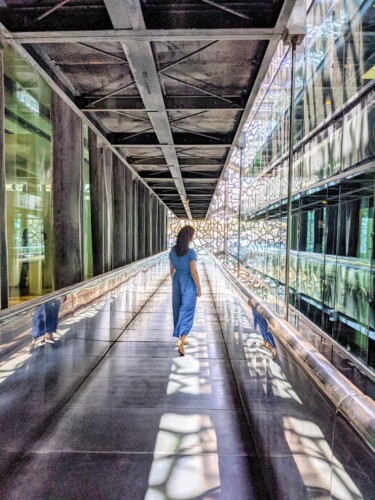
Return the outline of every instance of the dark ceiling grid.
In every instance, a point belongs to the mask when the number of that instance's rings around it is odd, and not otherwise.
[[[66,4],[72,0],[62,0],[56,5],[37,17],[33,22],[34,23],[36,23],[47,17],[57,10],[64,6]]]
[[[113,91],[108,94],[95,99],[88,105],[88,110],[96,104],[113,96],[127,89],[136,85],[136,81],[135,83],[134,81],[124,85]],[[101,91],[106,87],[114,83],[115,82],[111,82],[107,85],[106,86],[99,89],[92,91],[92,95]],[[123,77],[120,78],[115,80],[123,79]]]
[[[96,52],[100,53],[109,57],[110,58],[115,59],[125,64],[128,64],[127,60],[124,58],[118,56],[107,51],[105,51],[97,47],[84,43],[79,43],[77,44],[87,48],[88,48]]]
[[[203,178],[210,184],[217,184],[218,176],[206,175],[202,167],[205,169],[211,162],[207,163],[208,158],[204,158],[205,162],[199,161],[195,161],[197,167],[193,178],[183,167],[183,160],[180,159],[180,167],[183,176],[185,187],[187,191],[190,202],[190,206],[193,216],[204,216],[206,213],[202,213],[202,204],[197,196],[201,194],[197,183]],[[212,47],[217,45],[222,41],[215,41],[204,45],[166,64],[159,63],[161,67],[158,72],[163,77],[174,79],[171,75],[164,73],[167,71],[195,56]],[[191,84],[185,80],[177,80],[182,84],[188,86],[201,93],[207,94],[213,97],[217,100],[236,106],[236,104],[218,94],[197,86]],[[189,122],[182,127],[173,125],[176,121],[171,118],[175,114],[169,110],[170,121],[173,129],[194,134],[198,136],[215,140],[220,140],[206,133],[202,133],[185,127],[189,127]],[[191,117],[206,115],[210,110],[206,109],[195,114],[183,116],[181,120],[186,121]],[[153,188],[157,188],[152,182],[153,178],[149,177],[145,177]],[[205,188],[207,193],[211,190],[208,184]],[[166,177],[159,177],[158,182],[162,179]],[[208,205],[203,208],[206,211]],[[198,124],[194,123],[195,129]],[[146,172],[144,172],[143,176],[146,176]],[[199,123],[203,122],[200,118]],[[165,95],[168,93],[165,91]],[[180,158],[180,154],[177,155]]]
[[[204,218],[219,180],[229,160],[277,45],[285,35],[287,22],[296,0],[257,1],[253,0],[222,1],[216,0],[164,0],[161,5],[160,0],[82,0],[56,1],[55,5],[42,5],[34,0],[7,0],[0,2],[0,16],[8,30],[3,34],[17,44],[22,44],[32,56],[37,55],[41,66],[64,83],[64,90],[149,186],[180,217]],[[82,62],[78,47],[86,51]],[[1,9],[3,3],[9,8]]]
[[[75,0],[55,1],[55,5],[51,7],[52,1],[34,0],[1,0],[0,7],[5,6],[9,7],[1,14],[3,24],[11,31],[28,31],[42,30],[45,32],[54,32],[60,29],[80,30],[93,29],[111,29],[111,23],[102,0],[93,1],[91,0]]]
[[[211,85],[207,85],[207,82],[200,81],[196,73],[194,75],[194,83],[188,81],[189,76],[186,71],[182,75],[178,67],[177,69],[179,78],[176,77],[176,66],[183,64],[193,57],[201,56],[203,51],[206,52],[213,47],[218,45],[222,41],[217,41],[204,45],[182,56],[177,56],[174,61],[164,64],[159,61],[159,77],[162,76],[161,83],[166,77],[184,88],[188,87],[199,94],[204,94],[216,100],[225,104],[229,110],[233,112],[239,104],[219,93]],[[205,165],[201,165],[202,161],[198,158],[196,162],[197,167],[193,178],[186,174],[186,171],[182,170],[185,187],[190,202],[190,206],[193,216],[203,219],[207,212],[212,193],[215,189],[218,179],[218,175],[209,177],[209,183],[204,186],[207,202],[206,207],[202,203],[203,194],[201,186],[199,184],[199,179],[203,177],[207,178],[204,173]],[[192,122],[188,120],[189,116],[183,117],[185,123],[176,126],[171,118],[174,112],[169,112],[172,131],[175,133],[176,131],[183,132],[204,138],[221,145],[222,141],[222,136],[217,136],[210,134],[210,126],[209,121],[205,122],[209,109],[205,109],[203,119],[198,120]],[[239,118],[237,113],[226,122],[230,129],[226,131],[230,135]],[[215,116],[215,126],[213,132],[218,131],[220,120],[220,116]],[[174,48],[184,50],[186,44],[174,44]],[[157,55],[157,45],[159,44],[154,43],[154,51]],[[165,95],[168,95],[167,87],[163,85]],[[150,184],[154,189],[158,189],[154,184]],[[224,161],[226,149],[222,155]],[[169,70],[174,71],[174,75],[170,74]],[[201,131],[200,128],[201,124],[205,125]],[[220,110],[220,115],[225,111]],[[219,165],[222,169],[223,162]]]
[[[172,130],[180,130],[194,134],[199,136],[217,140],[215,137],[210,136],[207,134],[203,134],[196,131],[187,129],[176,124],[176,122],[185,121],[193,117],[201,116],[210,110],[205,109],[194,113],[186,114],[178,118],[172,119],[169,116],[169,123]],[[167,64],[162,66],[158,71],[159,75],[168,76],[164,74],[164,72],[182,62],[187,60],[193,56],[214,45],[217,45],[218,41],[216,41],[205,45],[178,58]],[[190,186],[188,201],[189,199],[190,207],[193,217],[194,215],[196,205],[194,197],[196,193]],[[156,185],[152,183],[152,177],[147,177],[148,182],[152,187],[156,191],[164,186],[161,185]],[[165,185],[173,180],[171,176],[166,176],[159,179],[165,179],[164,184]],[[214,97],[219,99],[222,97],[215,94],[209,93]],[[211,178],[209,182],[216,182],[217,178]],[[185,188],[186,190],[186,182],[185,175],[184,180]],[[143,177],[145,178],[146,173],[143,173]],[[182,173],[181,166],[181,161],[180,164],[180,170]],[[163,95],[167,95],[165,91]],[[153,173],[152,175],[157,175]],[[202,90],[197,88],[195,89]]]
[[[213,6],[226,12],[242,18],[245,19],[249,20],[251,18],[247,15],[242,13],[235,10],[222,5],[212,0],[200,0],[205,3]]]
[[[150,121],[161,147],[183,205],[184,210],[188,218],[192,218],[186,193],[173,141],[173,137],[165,106],[163,95],[152,51],[150,41],[128,41],[122,44],[131,69]],[[106,7],[115,29],[146,29],[140,2],[136,0],[125,0],[121,3],[115,3],[110,0],[104,0]]]

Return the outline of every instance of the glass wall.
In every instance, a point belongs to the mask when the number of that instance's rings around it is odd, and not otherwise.
[[[51,144],[52,144],[50,115],[51,107],[51,92],[49,87],[31,67],[10,47],[6,47],[4,51],[5,121],[5,156],[6,180],[7,233],[10,305],[51,291],[53,286],[52,271],[52,243],[51,193],[52,173]]]
[[[82,170],[82,191],[75,185],[73,210],[64,210],[67,206],[64,197],[55,196],[66,189],[67,177],[63,176],[54,180],[52,163],[61,161],[62,170],[58,169],[54,173],[68,172],[74,166],[69,163],[69,155],[64,155],[59,146],[67,142],[61,139],[60,120],[72,114],[60,98],[56,99],[51,89],[39,74],[11,46],[5,46],[4,53],[5,119],[4,124],[5,162],[4,166],[6,185],[6,227],[0,228],[6,241],[9,296],[9,304],[2,304],[3,308],[52,292],[60,276],[66,274],[67,264],[71,270],[73,265],[64,263],[58,267],[53,255],[72,258],[76,267],[74,276],[69,280],[69,284],[82,276],[87,280],[93,276],[93,259],[97,259],[98,273],[112,269],[113,225],[113,152],[110,148],[99,146],[99,141],[92,137],[98,148],[91,166],[87,125],[83,125],[83,146],[74,158],[74,164]],[[75,242],[65,237],[69,232],[69,226],[73,229]],[[136,241],[129,239],[131,254],[135,251]],[[75,169],[76,174],[74,182],[81,182],[81,177]],[[92,216],[98,222],[93,230]],[[100,250],[93,257],[93,247]],[[59,241],[54,247],[54,235]],[[136,217],[136,212],[130,213],[129,217]],[[8,280],[2,278],[5,287]],[[124,232],[128,230],[124,221]]]
[[[290,260],[290,304],[367,365],[375,368],[374,257],[374,212],[375,166],[374,92],[375,44],[373,34],[373,3],[347,0],[322,0],[313,2],[307,15],[307,34],[303,43],[297,48],[295,129],[293,133],[294,144],[292,218],[292,246]],[[250,116],[247,126],[247,147],[242,151],[243,181],[240,259],[247,283],[252,285],[272,307],[282,314],[284,305],[289,120],[290,104],[291,50],[280,45],[262,87],[257,107]],[[234,269],[233,259],[237,258],[237,242],[238,210],[235,206],[238,191],[241,154],[239,150],[232,158],[228,171],[230,178],[228,190],[230,203],[227,237],[225,262]],[[209,211],[209,224],[223,218],[224,196],[219,189]],[[213,251],[221,245],[211,244]]]

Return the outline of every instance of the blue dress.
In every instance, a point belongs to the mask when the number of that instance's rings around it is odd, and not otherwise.
[[[190,270],[190,262],[198,259],[196,253],[193,249],[189,249],[186,255],[178,257],[173,247],[169,255],[170,262],[175,270],[173,277],[172,298],[174,326],[173,337],[179,337],[182,335],[187,335],[191,330],[193,323],[197,298],[197,288],[192,277]]]

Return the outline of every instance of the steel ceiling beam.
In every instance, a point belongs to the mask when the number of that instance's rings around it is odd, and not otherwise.
[[[189,194],[189,197],[192,196],[195,198],[206,199],[210,200],[212,197],[212,192],[205,194]]]
[[[203,183],[201,184],[210,183],[214,183],[218,181],[219,177],[215,177],[207,178],[203,177],[200,177],[196,178],[184,178],[184,180],[185,184],[194,183]],[[144,181],[151,182],[159,183],[170,182],[174,182],[174,178],[156,177],[142,177]]]
[[[197,159],[190,157],[188,158],[184,157],[179,159],[180,167],[185,166],[213,166],[221,167],[223,162],[219,162],[217,159],[209,158],[197,158]],[[164,158],[144,158],[132,157],[132,164],[138,167],[151,166],[167,166]]]
[[[3,33],[5,38],[14,40],[22,44],[29,43],[53,44],[68,43],[81,43],[124,42],[133,41],[138,42],[193,41],[228,41],[245,40],[247,41],[268,40],[272,39],[275,35],[283,35],[273,28],[244,28],[222,29],[196,29],[148,30],[145,27],[132,29],[127,19],[128,28],[122,29],[121,28],[110,30],[66,31],[44,31],[38,32],[34,31]],[[108,0],[104,0],[108,11],[114,25],[118,26],[125,15],[123,10],[128,8],[120,6],[120,2],[115,2]],[[120,18],[116,19],[110,14],[117,11]],[[0,29],[4,26],[0,24]]]
[[[127,60],[126,59],[99,48],[85,43],[80,43],[78,44],[93,51],[107,56],[116,60],[124,64],[128,64]]]
[[[202,166],[196,165],[198,166],[182,166],[181,168],[182,172],[186,173],[190,172],[196,174],[202,172]],[[213,172],[216,173],[222,169],[222,164],[219,165],[215,164],[216,165],[203,165],[205,173],[209,174],[209,172]]]
[[[136,83],[141,92],[141,98],[127,96],[126,106],[118,109],[117,105],[124,105],[123,96],[112,97],[121,90],[119,89],[104,96],[99,95],[80,100],[81,113],[95,113],[114,111],[127,113],[136,110],[147,112],[156,134],[140,133],[136,140],[133,134],[132,144],[114,143],[111,148],[140,148],[144,149],[155,148],[161,149],[165,157],[166,165],[173,170],[177,168],[178,176],[172,174],[173,178],[183,181],[180,170],[199,171],[199,163],[189,166],[183,167],[179,153],[175,148],[208,149],[214,148],[223,151],[223,162],[225,157],[227,165],[249,111],[252,94],[256,95],[264,74],[259,79],[259,73],[244,109],[243,105],[245,98],[234,97],[226,95],[221,96],[209,91],[207,96],[193,96],[183,102],[179,97],[163,98],[159,80],[156,74],[156,66],[150,45],[150,41],[208,41],[206,46],[165,66],[160,71],[166,70],[207,47],[225,40],[271,40],[260,68],[264,66],[271,46],[282,39],[295,0],[285,0],[276,27],[270,29],[236,28],[232,29],[202,30],[187,29],[183,30],[146,30],[141,7],[140,0],[104,0],[115,28],[114,30],[11,33],[5,30],[3,34],[12,43],[64,43],[75,42],[84,44],[121,41],[126,54],[131,54],[133,59],[130,65],[133,74],[137,74]],[[171,121],[166,112],[181,109],[190,111],[216,109],[244,111],[236,133],[228,134],[219,141],[213,136],[209,137],[205,134],[193,137],[194,131],[186,134],[171,132]],[[206,164],[207,169],[221,169],[221,164]],[[210,0],[205,2],[222,9],[219,1]],[[115,140],[123,139],[125,134],[118,134]],[[177,185],[182,200],[185,195]],[[97,116],[93,114],[90,120],[97,120]],[[56,0],[59,5],[67,3]],[[130,139],[131,135],[127,135],[126,142]],[[22,38],[23,34],[31,39]],[[231,152],[226,156],[229,147]],[[234,10],[232,14],[239,15]],[[117,134],[110,134],[111,138]]]
[[[41,15],[31,22],[31,24],[38,22],[47,17],[54,12],[63,6],[71,1],[72,0],[63,0],[53,7],[49,9]]]
[[[232,104],[217,98],[210,96],[167,96],[164,98],[166,111],[177,111],[182,110],[186,111],[213,110],[232,110],[237,112],[244,110],[242,99],[237,96],[232,96],[224,95]],[[76,99],[75,103],[80,107],[81,111],[85,113],[98,112],[112,112],[119,111],[130,112],[136,110],[140,110],[147,111],[141,98],[137,96],[126,96],[108,97],[98,95],[82,96]],[[102,97],[106,97],[100,104],[93,102]]]
[[[236,16],[250,21],[251,17],[247,15],[230,8],[222,5],[212,0],[201,0],[202,2],[210,5],[220,10],[222,10],[226,12]]]
[[[156,147],[163,148],[167,146],[174,147],[199,147],[203,148],[210,147],[227,147],[232,146],[232,137],[228,134],[210,134],[210,137],[197,135],[192,132],[180,133],[174,133],[172,138],[159,138],[155,129],[155,133],[142,132],[141,138],[138,134],[114,133],[109,133],[107,137],[114,146],[119,147]],[[167,119],[166,114],[162,116],[158,113],[149,113],[150,122],[158,120],[162,121],[162,124],[157,123],[158,127],[158,131],[163,130],[159,127],[163,124],[164,118]],[[170,165],[176,160],[170,161],[167,160],[167,164]],[[138,136],[137,140],[131,139],[136,135]]]
[[[123,83],[124,75],[120,75],[115,78],[115,79],[108,82],[103,86],[100,87],[93,90],[91,90],[92,97],[92,101],[95,101],[95,102],[90,102],[91,105],[94,105],[99,97],[102,98],[102,97],[109,98],[110,96],[106,94],[101,96],[100,92],[104,91],[106,88],[118,82],[119,82]],[[85,96],[79,96],[80,98]]]
[[[136,82],[130,82],[128,83],[109,93],[108,95],[96,98],[92,103],[92,105],[94,105],[117,94],[122,91],[135,85],[136,85]]]
[[[186,60],[201,52],[210,47],[218,44],[221,43],[221,40],[216,40],[188,54],[166,65],[159,69],[159,73],[163,73],[166,70],[177,65]]]
[[[174,142],[157,70],[152,51],[150,41],[129,39],[122,45],[135,81],[152,125],[156,136],[171,172],[189,220],[192,219],[176,152]],[[140,0],[104,0],[110,18],[115,29],[142,30],[146,29],[141,7]]]
[[[182,147],[197,148],[201,149],[202,148],[206,149],[215,148],[228,148],[232,146],[232,142],[228,141],[224,143],[208,143],[201,142],[203,143],[190,143],[192,142],[181,143],[177,140],[175,140],[175,147]],[[122,143],[121,143],[120,139],[118,143],[111,143],[112,146],[116,148],[124,148],[128,149],[135,148],[141,149],[158,148],[162,148],[163,146],[159,144],[155,143],[140,142],[136,143],[126,144],[128,143]],[[110,132],[109,136],[113,135]]]
[[[135,179],[143,184],[149,192],[155,195],[168,209],[168,207],[165,203],[142,178],[134,167],[117,151],[115,147],[111,145],[102,129],[97,124],[89,120],[76,105],[71,91],[64,84],[60,79],[59,74],[54,66],[52,69],[50,62],[46,61],[47,55],[43,50],[44,58],[35,53],[34,47],[27,48],[10,38],[8,42],[21,57],[42,77],[51,88],[82,120],[91,130],[97,134],[98,138],[102,141],[102,145],[109,148],[118,158],[132,173]],[[1,41],[1,35],[5,34],[0,32],[0,43]]]
[[[183,85],[193,88],[193,89],[208,95],[215,98],[216,99],[221,100],[228,103],[235,108],[235,104],[230,100],[226,98],[221,96],[218,94],[211,91],[195,85],[188,82],[179,78],[163,73],[162,72],[162,77],[166,77]],[[187,75],[181,75],[187,77],[189,76]],[[200,83],[204,84],[204,81]]]

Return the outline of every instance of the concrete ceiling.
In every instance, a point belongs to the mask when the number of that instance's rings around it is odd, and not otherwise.
[[[251,1],[189,0],[0,0],[0,17],[4,36],[23,46],[38,63],[51,74],[68,96],[100,130],[117,150],[179,218],[204,218],[221,174],[234,148],[277,44],[286,34],[286,26],[296,0]]]

